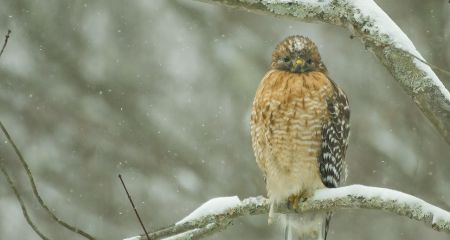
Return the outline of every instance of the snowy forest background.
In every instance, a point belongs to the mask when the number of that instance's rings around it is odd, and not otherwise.
[[[136,1],[63,1],[1,0],[0,5],[0,34],[4,35],[9,27],[13,32],[5,53],[0,59],[0,117],[9,130],[30,165],[42,196],[59,217],[102,239],[117,239],[142,233],[117,176],[121,172],[149,231],[176,222],[208,199],[220,196],[237,195],[241,198],[265,194],[264,183],[254,159],[249,136],[249,111],[257,85],[270,64],[270,55],[277,42],[289,35],[300,34],[308,36],[316,42],[333,79],[346,91],[350,99],[352,132],[348,154],[349,174],[347,183],[386,187],[409,193],[445,209],[450,210],[450,191],[448,174],[450,170],[450,148],[413,103],[376,59],[355,39],[351,39],[347,30],[323,24],[309,24],[239,11],[193,1],[140,0]],[[450,65],[450,4],[446,1],[398,1],[378,0],[379,4],[411,39],[424,57],[430,62],[447,69]],[[420,223],[380,211],[350,210],[337,212],[333,219],[329,239],[447,239],[448,235],[436,232]],[[0,156],[17,183],[40,228],[54,239],[76,239],[80,238],[55,224],[35,203],[25,175],[12,149],[2,136],[0,144]],[[0,239],[39,239],[26,223],[16,199],[2,176],[0,182]],[[283,232],[277,225],[267,226],[267,215],[239,218],[233,227],[208,239],[278,239]],[[450,78],[436,72],[449,89]]]

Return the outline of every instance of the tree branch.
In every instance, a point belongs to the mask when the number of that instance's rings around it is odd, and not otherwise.
[[[277,212],[282,213],[301,213],[309,211],[334,211],[342,209],[372,209],[381,210],[410,218],[424,223],[437,231],[444,231],[450,234],[450,213],[444,210],[430,204],[414,196],[390,189],[364,186],[362,185],[352,185],[346,187],[318,190],[311,199],[301,203],[296,209],[288,209],[285,204],[278,206]],[[202,237],[219,231],[226,228],[236,218],[251,215],[268,214],[270,202],[265,197],[251,197],[241,201],[236,197],[227,197],[225,198],[215,198],[208,201],[182,220],[177,223],[149,234],[150,239],[198,239]],[[144,239],[146,235],[142,235],[126,239],[130,240],[135,240]]]
[[[32,220],[28,213],[28,211],[22,198],[13,181],[7,172],[3,165],[3,159],[0,158],[0,171],[2,172],[6,179],[9,185],[17,199],[19,203],[22,210],[22,212],[27,222],[36,234],[43,240],[49,240],[49,238],[43,234]]]
[[[84,237],[90,240],[95,240],[95,238],[82,230],[67,223],[55,215],[49,208],[41,197],[37,189],[37,187],[32,174],[30,168],[24,158],[14,141],[10,135],[6,128],[0,120],[0,129],[4,134],[9,143],[13,148],[28,177],[34,195],[38,201],[40,206],[48,213],[51,218],[59,224],[67,229]],[[26,210],[22,205],[24,201],[21,201],[19,196],[16,195],[22,207],[22,210]],[[9,178],[4,168],[2,168],[3,174],[4,172],[5,177]],[[34,230],[34,227],[27,218],[27,221]],[[37,234],[42,237],[40,233],[35,230]],[[27,216],[27,213],[24,212],[24,216]],[[8,178],[9,185],[14,186],[10,183]]]
[[[320,22],[345,27],[351,31],[354,36],[359,38],[367,48],[371,50],[382,64],[386,67],[395,79],[442,135],[448,144],[450,144],[450,94],[436,75],[420,54],[407,36],[373,0],[319,0],[315,1],[305,0],[199,0],[204,2],[215,3],[248,11],[285,17],[306,22]]]
[[[4,42],[2,47],[0,51],[0,56],[2,55],[8,42],[8,40],[10,37],[10,35],[12,31],[8,29],[7,34],[5,36]]]

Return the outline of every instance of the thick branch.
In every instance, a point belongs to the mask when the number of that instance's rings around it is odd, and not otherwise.
[[[450,93],[444,86],[416,49],[411,41],[389,17],[373,0],[319,0],[315,1],[307,0],[200,0],[204,2],[216,3],[239,9],[273,15],[287,17],[306,22],[320,22],[327,23],[348,28],[354,36],[359,38],[367,48],[371,50],[413,100],[425,115],[433,124],[450,145]]]
[[[371,187],[359,185],[353,185],[339,188],[318,190],[312,198],[300,204],[296,210],[289,209],[284,205],[278,206],[277,212],[282,213],[300,213],[310,211],[333,211],[341,209],[373,209],[382,210],[422,222],[438,231],[444,231],[450,234],[450,213],[413,196],[393,190],[383,188]],[[245,199],[241,201],[236,197],[229,197],[211,199],[178,223],[149,234],[151,239],[159,239],[171,237],[169,239],[197,239],[201,237],[218,231],[224,229],[231,223],[233,219],[243,216],[252,215],[267,214],[269,210],[269,202],[266,198],[260,197],[253,197]],[[144,235],[128,238],[133,240],[144,239]]]

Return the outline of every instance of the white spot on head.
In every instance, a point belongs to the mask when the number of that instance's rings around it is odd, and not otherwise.
[[[302,39],[295,38],[294,43],[293,42],[294,49],[295,51],[299,51],[305,48],[305,44],[302,40],[301,42]]]
[[[287,43],[287,47],[290,52],[299,52],[307,48],[308,42],[309,41],[307,38],[300,36],[292,36],[294,37],[289,37]]]

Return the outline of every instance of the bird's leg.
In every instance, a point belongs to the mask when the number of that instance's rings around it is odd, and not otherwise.
[[[271,225],[273,221],[274,209],[274,201],[272,200],[270,205],[268,217],[268,224]]]

